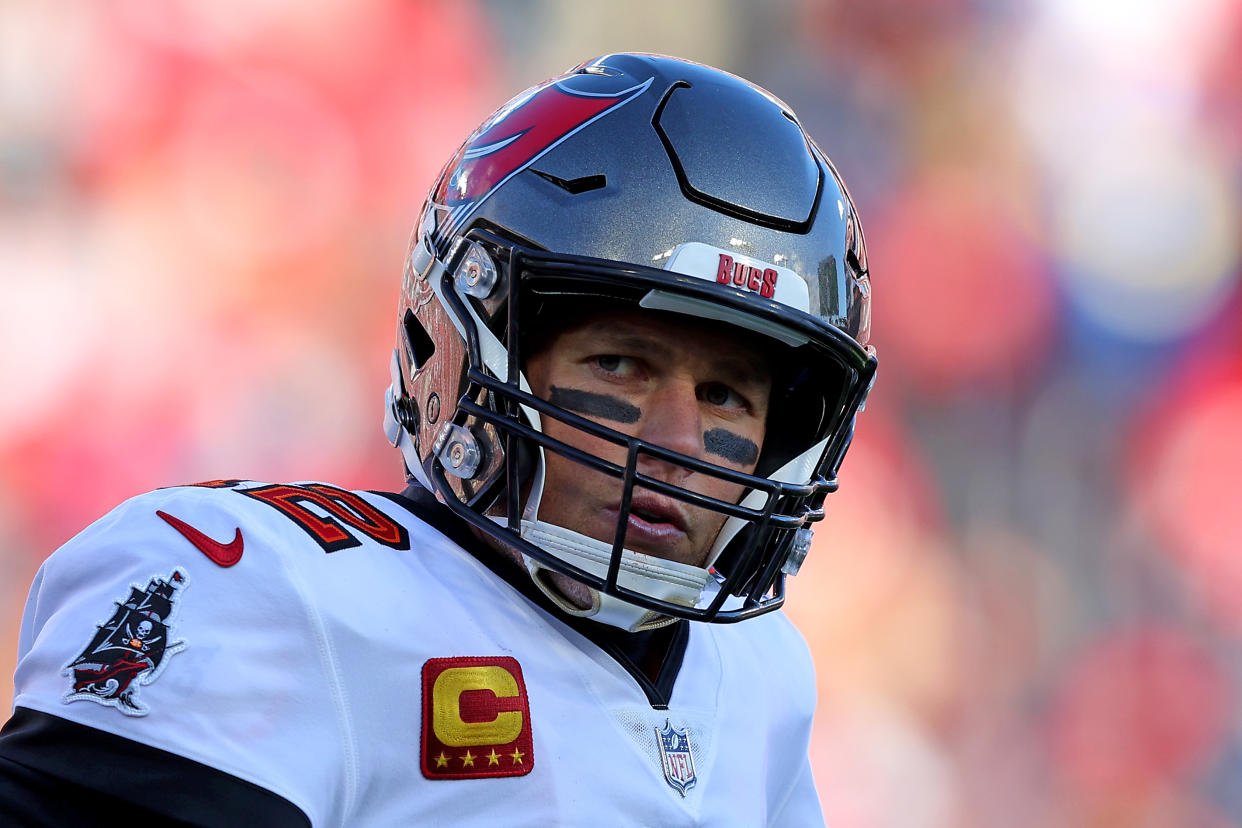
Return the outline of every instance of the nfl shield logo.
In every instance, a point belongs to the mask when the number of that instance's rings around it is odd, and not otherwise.
[[[697,780],[692,753],[686,729],[676,729],[671,726],[670,720],[666,719],[663,729],[654,728],[660,751],[664,774],[668,783],[684,797],[689,789],[695,786]]]

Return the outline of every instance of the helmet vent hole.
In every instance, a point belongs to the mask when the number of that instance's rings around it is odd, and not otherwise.
[[[566,179],[538,170],[532,170],[535,174],[566,191],[575,195],[603,188],[607,186],[606,176],[602,174],[589,175],[571,179]]]
[[[435,344],[428,332],[412,310],[407,309],[403,321],[406,344],[413,361],[413,369],[418,370],[431,358],[435,350]]]

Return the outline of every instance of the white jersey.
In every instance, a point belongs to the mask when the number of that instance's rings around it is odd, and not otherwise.
[[[22,623],[14,705],[186,758],[290,805],[313,826],[504,825],[746,826],[823,824],[806,756],[815,684],[809,654],[799,634],[779,611],[735,625],[689,624],[682,663],[666,699],[603,647],[517,589],[459,544],[421,519],[401,496],[346,491],[321,484],[275,485],[225,481],[160,490],[131,499],[73,539],[44,562],[33,586]],[[143,797],[140,775],[124,798]]]

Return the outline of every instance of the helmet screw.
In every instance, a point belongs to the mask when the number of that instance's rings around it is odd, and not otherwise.
[[[478,242],[470,241],[465,257],[458,266],[454,277],[457,289],[461,292],[480,299],[486,299],[491,295],[497,284],[498,276],[495,264],[484,248]]]
[[[440,399],[437,393],[432,392],[427,399],[426,408],[426,414],[428,423],[434,424],[438,419],[440,411]]]
[[[465,479],[471,479],[479,469],[482,459],[481,450],[472,433],[466,428],[446,421],[432,450],[452,475]]]

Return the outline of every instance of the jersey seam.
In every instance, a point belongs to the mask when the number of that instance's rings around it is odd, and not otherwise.
[[[289,565],[287,558],[288,552],[283,544],[272,544],[282,568],[306,615],[309,626],[318,646],[321,662],[321,668],[333,699],[342,735],[343,762],[345,766],[344,777],[344,800],[341,805],[338,825],[345,826],[357,795],[358,781],[358,765],[356,739],[352,722],[352,712],[347,693],[340,679],[339,666],[329,632],[321,614],[309,596],[309,587],[296,568]]]
[[[777,806],[767,820],[769,824],[776,824],[780,819],[799,788],[803,776],[810,771],[809,759],[804,759],[799,766],[799,773],[791,782],[787,787],[783,797]],[[814,788],[814,781],[812,776],[811,784]]]

